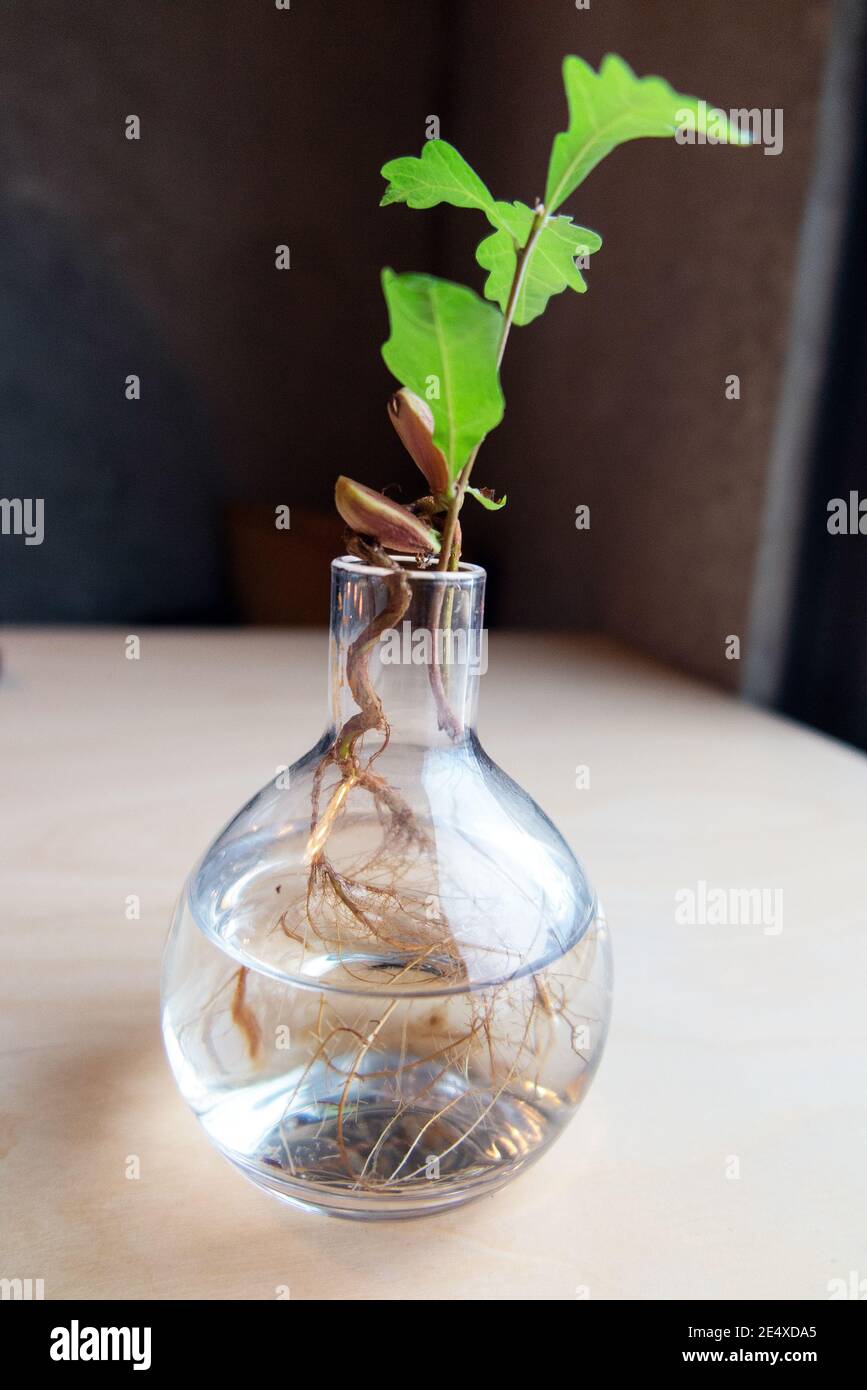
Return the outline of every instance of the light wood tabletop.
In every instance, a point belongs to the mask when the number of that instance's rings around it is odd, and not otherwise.
[[[258,1192],[216,1154],[179,1096],[163,1054],[158,1021],[159,961],[174,899],[196,856],[249,795],[311,746],[324,726],[326,643],[322,632],[141,631],[140,659],[128,660],[124,631],[3,631],[0,742],[3,883],[0,1069],[0,1278],[43,1279],[45,1298],[537,1299],[721,1297],[825,1299],[867,1271],[866,915],[867,761],[861,754],[662,668],[603,640],[491,634],[478,731],[487,750],[540,802],[584,861],[606,907],[615,951],[615,1007],[608,1047],[587,1102],[551,1154],[496,1196],[424,1221],[359,1224],[297,1212]],[[764,888],[765,916],[748,924],[714,922],[713,903]]]

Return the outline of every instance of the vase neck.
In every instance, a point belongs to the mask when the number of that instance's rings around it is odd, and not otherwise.
[[[469,565],[451,574],[403,568],[391,573],[345,558],[332,563],[329,723],[336,729],[370,727],[370,745],[388,729],[389,742],[453,746],[467,738],[475,726],[479,678],[486,668],[487,648],[483,626],[484,570]]]

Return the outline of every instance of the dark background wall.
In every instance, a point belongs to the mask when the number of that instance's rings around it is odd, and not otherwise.
[[[509,506],[497,516],[467,509],[467,547],[492,570],[492,614],[499,623],[601,627],[726,684],[737,678],[723,651],[726,633],[743,633],[784,352],[798,230],[804,205],[831,6],[823,0],[710,0],[699,6],[651,0],[595,0],[582,12],[570,1],[294,0],[286,12],[267,0],[86,0],[74,6],[42,0],[7,0],[2,9],[0,80],[5,97],[0,134],[0,461],[3,496],[46,496],[46,539],[42,547],[1,546],[0,619],[324,618],[323,591],[305,578],[340,540],[327,514],[334,475],[345,471],[378,486],[416,481],[384,415],[391,382],[378,354],[387,327],[377,278],[382,264],[439,272],[482,286],[472,253],[481,229],[469,212],[378,209],[381,163],[421,149],[430,113],[501,198],[541,195],[551,135],[566,123],[559,62],[571,50],[596,63],[609,50],[725,107],[783,107],[785,144],[781,156],[647,140],[623,148],[590,178],[567,209],[605,237],[585,297],[560,296],[541,321],[513,334],[503,372],[508,416],[480,454],[478,480],[509,491]],[[292,531],[277,538],[268,519],[277,503],[292,507]],[[142,401],[124,400],[124,378],[142,373]],[[574,531],[577,504],[591,505],[591,532]],[[275,270],[274,246],[289,244],[292,270]],[[141,141],[123,138],[127,114],[141,116]],[[740,374],[741,400],[725,400],[727,374]]]
[[[523,566],[506,564],[500,577],[508,616],[533,624],[553,609],[573,623],[598,625],[694,670],[734,686],[738,664],[725,660],[725,634],[744,634],[753,561],[759,535],[769,448],[783,363],[798,232],[809,177],[816,112],[832,7],[822,3],[595,3],[584,13],[567,4],[532,7],[546,13],[546,24],[530,22],[528,6],[506,4],[495,28],[487,27],[484,4],[463,6],[460,51],[487,54],[481,77],[468,67],[461,84],[459,145],[467,144],[499,194],[541,195],[550,132],[564,124],[558,63],[561,53],[575,49],[595,64],[608,49],[621,52],[638,72],[660,72],[678,87],[728,108],[760,106],[785,109],[782,155],[642,140],[615,151],[585,182],[567,209],[605,238],[588,274],[590,290],[578,303],[563,296],[552,303],[544,319],[512,337],[503,371],[509,421],[488,443],[478,469],[509,490],[510,507],[494,519],[502,552],[518,544],[528,509],[544,542],[537,548],[537,582],[528,587]],[[591,532],[574,532],[574,506],[591,505]],[[724,378],[734,372],[741,378],[741,400],[725,399]],[[450,256],[449,273],[467,261]]]

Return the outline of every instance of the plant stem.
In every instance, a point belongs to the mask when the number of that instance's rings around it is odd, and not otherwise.
[[[518,252],[515,271],[503,318],[497,357],[497,368],[501,365],[528,264],[538,238],[547,222],[548,216],[543,204],[537,203],[531,228],[526,245]],[[455,544],[457,519],[463,503],[471,472],[483,440],[479,442],[472,451],[458,478],[443,528],[438,570],[456,570],[460,557],[460,547]]]
[[[479,441],[472,451],[459,476],[442,531],[441,548],[438,564],[439,571],[456,571],[460,562],[461,548],[461,531],[458,519],[473,466],[483,441]],[[548,215],[543,205],[537,202],[531,230],[525,246],[518,252],[515,271],[504,314],[497,354],[497,369],[501,365],[529,260],[538,238],[547,221]],[[460,731],[460,726],[450,706],[442,681],[442,675],[435,657],[430,673],[431,684],[438,711],[438,725],[455,738]],[[434,598],[432,621],[434,632],[438,628],[443,604],[443,595],[440,591]],[[444,620],[444,630],[450,629],[454,594],[449,592]]]
[[[529,236],[524,248],[518,254],[515,273],[507,303],[500,340],[497,361],[498,369],[502,362],[518,299],[524,281],[529,260],[539,236],[547,223],[548,215],[543,203],[537,202]]]

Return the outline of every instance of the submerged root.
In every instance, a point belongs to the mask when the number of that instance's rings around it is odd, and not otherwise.
[[[567,971],[562,960],[543,977],[521,977],[477,990],[402,996],[399,983],[408,971],[418,971],[433,954],[442,963],[450,947],[442,933],[399,965],[376,995],[288,990],[263,999],[263,1029],[248,1006],[248,969],[237,969],[205,1005],[218,1052],[227,1014],[233,1028],[242,1030],[249,1060],[276,1066],[275,1058],[262,1045],[264,1034],[288,1018],[292,1034],[292,1053],[278,1067],[291,1075],[272,1142],[263,1159],[295,1177],[375,1193],[401,1190],[434,1176],[467,1178],[522,1157],[544,1133],[546,1107],[577,1103],[583,1090],[587,1045],[579,1025],[590,1021],[582,1009],[583,962],[576,958]],[[330,879],[328,891],[337,893],[342,906],[379,929],[372,906],[363,909],[350,899],[345,886]],[[549,1089],[571,1051],[576,1060],[554,1090]],[[236,1056],[227,1062],[229,1074],[241,1074]]]
[[[236,982],[230,1009],[232,1022],[244,1036],[250,1060],[255,1060],[260,1052],[262,1040],[262,1032],[257,1020],[245,998],[248,969],[242,966],[237,972],[235,978]]]

